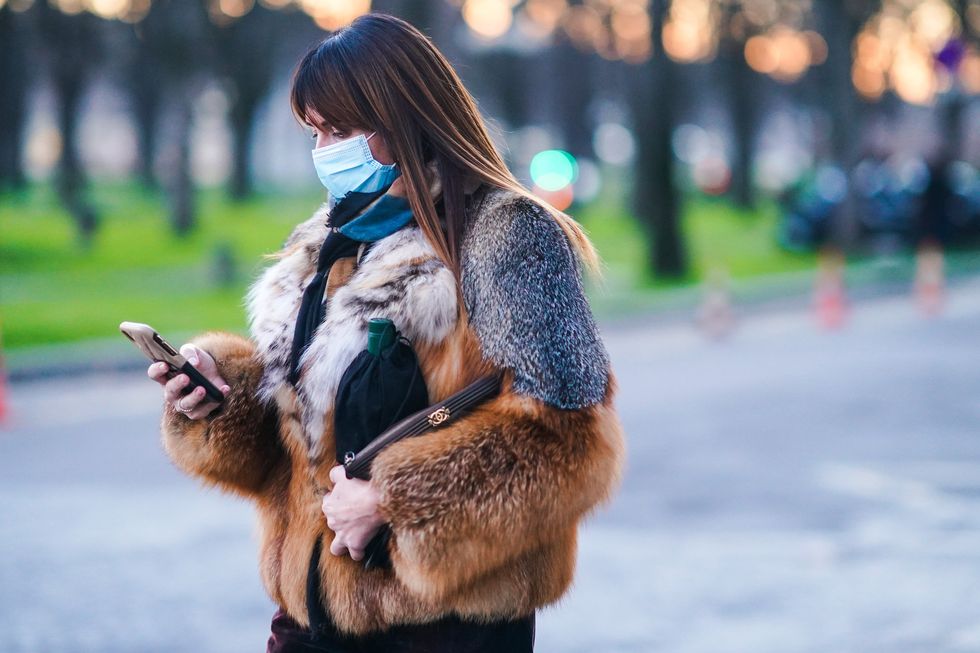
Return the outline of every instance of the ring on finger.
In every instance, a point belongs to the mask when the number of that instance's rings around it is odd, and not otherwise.
[[[187,408],[183,407],[181,402],[184,397],[182,395],[175,403],[175,410],[182,413],[186,414],[192,410],[192,408]]]

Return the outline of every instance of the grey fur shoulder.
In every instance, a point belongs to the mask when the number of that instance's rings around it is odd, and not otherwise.
[[[574,409],[598,403],[603,399],[608,381],[609,359],[585,295],[577,258],[562,228],[542,206],[510,190],[495,188],[488,191],[478,209],[469,219],[461,248],[461,287],[470,322],[479,338],[486,358],[496,365],[514,370],[514,391],[534,397],[559,408]]]

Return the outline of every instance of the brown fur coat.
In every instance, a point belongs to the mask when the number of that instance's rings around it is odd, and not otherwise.
[[[558,600],[570,585],[575,565],[577,524],[584,515],[611,495],[619,480],[624,454],[622,430],[613,406],[615,382],[582,292],[579,272],[566,239],[553,219],[531,201],[505,189],[479,189],[462,254],[463,309],[458,304],[455,280],[414,224],[381,240],[366,255],[340,260],[329,273],[326,316],[301,361],[301,376],[295,388],[285,381],[293,328],[303,289],[312,276],[329,217],[324,207],[292,232],[276,260],[254,283],[247,294],[251,337],[211,330],[190,340],[211,354],[231,390],[224,404],[206,419],[194,421],[166,406],[161,422],[164,449],[183,471],[254,501],[260,522],[260,576],[271,598],[299,622],[307,625],[306,576],[314,539],[323,536],[325,552],[332,538],[321,510],[322,495],[331,485],[327,475],[335,460],[331,404],[342,373],[366,344],[366,323],[373,316],[390,316],[417,351],[432,403],[446,397],[491,369],[505,369],[502,394],[442,429],[391,446],[373,463],[372,480],[381,493],[380,510],[392,526],[393,571],[364,569],[349,557],[321,556],[321,593],[328,613],[343,632],[363,633],[397,624],[428,622],[449,614],[480,620],[517,617]]]

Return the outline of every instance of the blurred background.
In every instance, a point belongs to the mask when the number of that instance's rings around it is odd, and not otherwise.
[[[584,530],[576,590],[538,622],[541,651],[980,651],[980,393],[980,0],[0,0],[0,595],[0,651],[262,651],[273,608],[258,585],[249,506],[201,488],[171,468],[158,444],[159,388],[144,378],[145,363],[116,330],[123,319],[150,323],[175,345],[204,328],[246,332],[243,293],[287,235],[326,199],[308,155],[313,143],[288,110],[289,74],[308,47],[367,11],[393,12],[422,29],[451,60],[480,106],[493,136],[519,180],[584,224],[605,262],[604,276],[587,285],[622,388],[619,403],[630,441],[630,465],[620,496]]]

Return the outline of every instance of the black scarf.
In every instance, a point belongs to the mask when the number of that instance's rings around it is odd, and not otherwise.
[[[361,242],[344,235],[338,229],[352,220],[376,199],[387,191],[388,187],[372,193],[351,192],[339,200],[330,213],[330,229],[319,251],[316,273],[304,292],[295,327],[291,351],[291,361],[288,379],[294,386],[299,376],[299,362],[303,353],[310,343],[317,328],[325,317],[324,294],[330,269],[335,262],[342,258],[356,255]]]

